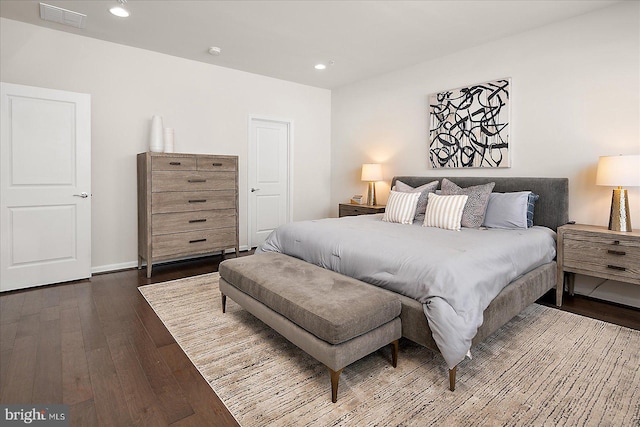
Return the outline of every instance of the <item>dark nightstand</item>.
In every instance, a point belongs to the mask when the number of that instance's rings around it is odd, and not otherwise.
[[[557,242],[558,251],[557,258],[558,273],[557,278],[557,290],[556,305],[561,306],[565,273],[568,273],[568,282],[569,294],[573,295],[575,273],[625,282],[640,285],[640,232],[619,232],[609,230],[605,227],[575,224],[558,227]]]
[[[352,216],[365,215],[381,213],[385,213],[385,205],[378,205],[370,206],[366,205],[344,204],[339,204],[339,217]]]

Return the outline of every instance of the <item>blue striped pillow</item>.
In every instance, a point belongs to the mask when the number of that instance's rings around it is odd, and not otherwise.
[[[530,192],[528,197],[527,212],[527,226],[528,228],[532,227],[534,223],[533,221],[534,215],[535,203],[539,198],[540,196],[532,192]]]

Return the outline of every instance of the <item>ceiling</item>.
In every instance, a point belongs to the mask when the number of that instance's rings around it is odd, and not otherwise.
[[[578,0],[366,1],[249,1],[129,0],[125,6],[131,14],[129,18],[117,18],[107,11],[117,0],[64,1],[46,0],[42,2],[87,15],[86,28],[79,29],[40,19],[39,1],[21,0],[0,0],[0,16],[10,19],[193,60],[314,86],[330,89],[399,69],[493,40],[549,24],[615,4],[621,0]],[[210,46],[222,48],[221,56],[213,56],[207,53]],[[324,71],[314,70],[316,62],[331,63]]]

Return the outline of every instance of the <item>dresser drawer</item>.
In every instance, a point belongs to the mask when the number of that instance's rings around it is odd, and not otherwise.
[[[604,236],[590,235],[574,236],[570,234],[565,234],[563,260],[564,268],[586,274],[591,273],[600,277],[608,277],[636,282],[640,282],[640,248],[636,241],[616,237],[610,238]]]
[[[179,191],[221,190],[235,190],[235,172],[229,172],[188,171],[154,171],[152,174],[152,192]]]
[[[222,210],[214,210],[176,213],[165,213],[152,215],[152,235],[158,235],[200,230],[235,227],[236,223],[236,218],[235,209],[226,209]]]
[[[167,156],[153,156],[151,160],[151,168],[153,171],[160,170],[196,170],[196,157],[181,157],[177,156],[173,157]]]
[[[353,205],[351,204],[339,204],[339,217],[352,216],[367,215],[371,214],[384,213],[386,207],[382,206]]]
[[[564,232],[564,240],[574,240],[579,242],[583,242],[587,245],[599,245],[621,247],[628,248],[630,247],[640,249],[640,239],[630,237],[620,233],[610,234],[588,233],[589,232],[582,233]]]
[[[225,190],[223,191],[191,191],[175,192],[153,193],[151,205],[152,214],[162,213],[200,211],[204,210],[223,209],[235,209],[236,205],[235,190]]]
[[[175,257],[185,255],[202,254],[234,247],[236,243],[236,230],[234,226],[233,228],[227,228],[179,233],[155,236],[152,237],[152,257],[156,258]]]
[[[228,171],[233,172],[237,170],[237,162],[235,158],[222,157],[214,156],[197,156],[197,170],[220,171]]]

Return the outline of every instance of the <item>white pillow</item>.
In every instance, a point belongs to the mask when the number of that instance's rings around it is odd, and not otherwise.
[[[421,194],[420,192],[412,193],[408,193],[392,191],[390,193],[382,220],[388,222],[393,222],[405,224],[412,224],[416,210],[418,200]]]
[[[428,202],[423,226],[434,227],[459,231],[461,228],[461,221],[464,208],[468,198],[468,195],[439,195],[431,192],[428,197]]]
[[[483,226],[491,228],[514,229],[527,229],[527,216],[530,190],[521,192],[503,193],[491,193],[489,198],[484,221]]]

